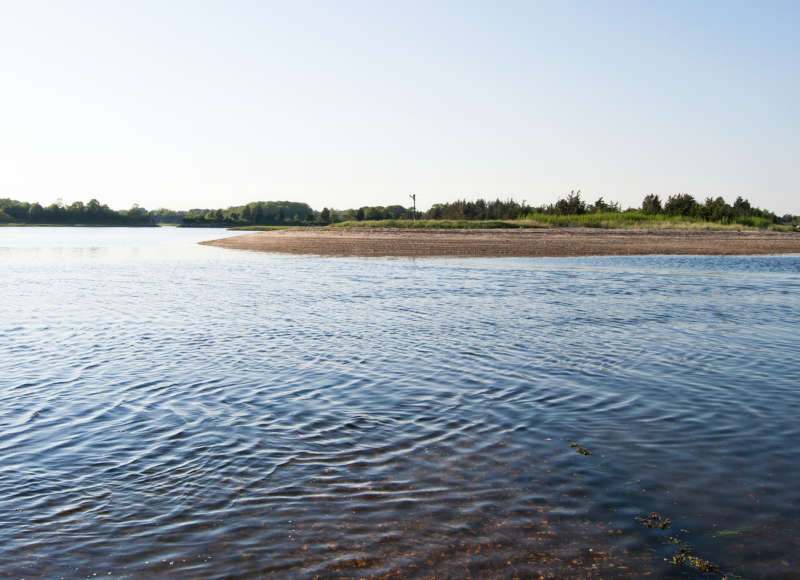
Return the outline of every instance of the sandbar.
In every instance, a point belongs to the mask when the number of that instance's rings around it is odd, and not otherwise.
[[[308,227],[258,232],[200,243],[207,245],[233,249],[265,252],[330,256],[387,257],[556,257],[579,256],[673,254],[701,255],[743,255],[800,253],[800,233],[746,230],[681,230],[566,228],[541,229],[430,229],[368,228],[338,229]]]

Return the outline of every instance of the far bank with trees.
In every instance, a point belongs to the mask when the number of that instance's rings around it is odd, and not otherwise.
[[[171,210],[163,208],[150,211],[135,205],[128,210],[113,210],[95,199],[69,204],[57,203],[46,206],[4,198],[0,199],[0,225],[68,225],[151,226],[169,224],[185,227],[230,227],[244,229],[265,229],[296,226],[373,227],[590,227],[613,228],[636,227],[741,227],[763,229],[792,229],[798,225],[798,216],[787,215],[779,216],[773,212],[755,207],[740,195],[731,204],[721,197],[708,197],[701,203],[689,194],[675,194],[663,199],[654,194],[647,194],[639,207],[622,209],[618,203],[599,197],[593,202],[586,201],[579,191],[573,191],[551,204],[536,206],[513,200],[465,200],[434,204],[425,212],[400,205],[359,207],[342,210],[326,207],[316,211],[306,203],[289,201],[256,201],[243,205],[212,209]]]

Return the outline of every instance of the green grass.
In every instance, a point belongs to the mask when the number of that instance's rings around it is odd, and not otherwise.
[[[339,229],[379,227],[388,228],[411,228],[434,229],[497,229],[520,228],[539,228],[548,226],[520,220],[418,220],[398,219],[396,220],[352,221],[339,222],[328,227]]]
[[[542,228],[579,227],[605,229],[668,229],[713,230],[767,229],[781,231],[792,231],[793,227],[774,224],[767,218],[739,218],[733,223],[710,222],[697,218],[645,214],[641,212],[631,211],[573,215],[531,214],[516,220],[397,220],[349,221],[332,224],[330,228],[380,228],[457,229]]]
[[[226,229],[233,231],[268,231],[288,229],[297,227],[301,226],[277,225],[244,225],[242,226],[232,226]]]
[[[710,222],[702,219],[683,216],[671,216],[647,214],[636,211],[619,212],[573,215],[532,214],[525,217],[525,221],[531,221],[552,227],[582,227],[611,229],[616,228],[673,229],[707,229],[711,230],[730,229],[773,229],[782,228],[765,218],[739,218],[733,222]]]

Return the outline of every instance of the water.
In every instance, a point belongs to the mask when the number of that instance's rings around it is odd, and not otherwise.
[[[666,562],[678,548],[666,539],[675,536],[699,557],[742,577],[796,577],[800,572],[800,342],[800,257],[646,257],[566,259],[370,260],[267,255],[200,246],[195,242],[230,234],[215,230],[138,229],[0,228],[0,577],[205,577],[362,577],[398,574],[404,577],[528,577],[536,574],[693,577],[698,571]],[[673,521],[668,530],[649,529],[634,519],[654,511]],[[581,456],[571,441],[592,452]]]

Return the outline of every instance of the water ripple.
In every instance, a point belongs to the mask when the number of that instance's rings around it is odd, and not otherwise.
[[[675,574],[664,561],[664,542],[635,523],[634,516],[659,510],[684,529],[697,553],[740,575],[758,577],[797,573],[796,546],[800,531],[798,392],[800,257],[654,257],[526,260],[333,260],[234,253],[194,245],[195,231],[153,233],[93,233],[92,252],[82,251],[86,231],[61,248],[41,242],[6,242],[0,323],[0,556],[2,575],[15,577],[156,576],[227,577],[269,575],[288,578],[326,576],[482,577]],[[577,441],[592,454],[583,456],[569,446]]]

